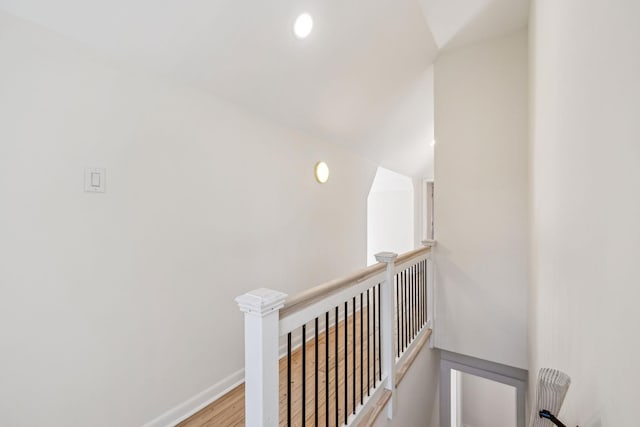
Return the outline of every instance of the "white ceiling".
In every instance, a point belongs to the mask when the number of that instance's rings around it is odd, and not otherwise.
[[[498,36],[525,27],[528,21],[529,5],[529,0],[417,0],[422,7],[425,18],[437,45],[440,50],[449,49],[492,37]]]
[[[49,28],[112,56],[193,84],[275,121],[346,146],[361,153],[384,166],[409,175],[424,175],[432,161],[432,150],[428,149],[433,131],[431,89],[424,84],[429,81],[429,69],[439,49],[506,32],[526,24],[527,0],[169,0],[0,0],[0,9]],[[314,30],[309,38],[300,41],[291,34],[295,17],[305,10],[314,17]]]

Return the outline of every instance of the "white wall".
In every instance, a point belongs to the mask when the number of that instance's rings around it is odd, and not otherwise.
[[[440,348],[520,368],[527,368],[528,183],[527,176],[527,34],[523,31],[511,35],[448,52],[439,57],[435,65],[435,128],[437,144],[435,148],[435,216],[437,305],[436,344]]]
[[[512,386],[462,372],[458,372],[461,378],[461,423],[462,427],[516,427],[516,388]]]
[[[439,352],[425,346],[413,363],[408,374],[404,378],[397,390],[397,410],[392,421],[386,417],[386,411],[380,414],[374,425],[376,427],[439,427],[438,400]]]
[[[572,377],[572,381],[561,416],[566,425],[586,427],[638,425],[638,385],[640,381],[639,299],[640,189],[640,27],[637,22],[640,11],[640,2],[633,0],[608,1],[604,0],[539,0],[533,3],[531,29],[532,112],[531,167],[532,206],[531,377],[542,367],[560,368]]]
[[[138,426],[243,368],[242,317],[232,298],[253,288],[270,287],[292,293],[364,266],[366,262],[366,202],[376,166],[328,144],[267,122],[221,102],[207,94],[108,61],[48,31],[0,13],[0,309],[0,426]],[[107,167],[107,191],[104,195],[83,193],[84,167]],[[331,166],[331,180],[324,186],[313,179],[313,164],[322,158]]]
[[[379,167],[374,178],[367,201],[367,260],[370,265],[376,263],[375,254],[381,252],[395,252],[400,254],[414,249],[415,238],[414,233],[414,186],[410,178],[384,168]]]

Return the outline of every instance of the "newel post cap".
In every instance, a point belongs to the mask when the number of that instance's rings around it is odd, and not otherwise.
[[[242,312],[260,316],[264,316],[283,307],[286,299],[288,295],[278,291],[262,288],[251,291],[239,296],[235,300]]]
[[[379,262],[391,263],[392,262],[398,257],[398,253],[388,252],[381,252],[375,255],[376,260]]]

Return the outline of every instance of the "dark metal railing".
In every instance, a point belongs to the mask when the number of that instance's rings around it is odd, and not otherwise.
[[[389,251],[376,254],[378,263],[345,277],[327,282],[289,298],[284,293],[268,289],[257,289],[235,298],[245,315],[245,359],[251,362],[246,371],[245,386],[245,418],[250,425],[277,419],[282,425],[293,426],[321,425],[336,427],[374,419],[388,402],[395,402],[394,391],[431,335],[432,321],[427,306],[432,304],[426,294],[434,292],[429,273],[431,246],[398,255]],[[286,355],[277,353],[277,342],[286,346]],[[252,361],[254,355],[261,355],[260,366]],[[393,403],[388,407],[390,416],[396,411]],[[280,370],[263,369],[278,364]],[[279,395],[275,390],[279,375]],[[274,412],[278,403],[280,413]]]
[[[380,294],[381,285],[378,283],[327,312],[287,334],[287,347],[286,422],[286,426],[338,426],[347,424],[351,415],[356,414],[358,406],[365,404],[365,398],[371,395],[373,390],[380,385],[382,377],[381,361]],[[300,341],[298,346],[293,345],[299,336]],[[307,327],[314,328],[312,335]]]
[[[396,331],[396,355],[399,359],[405,351],[420,333],[427,323],[427,289],[428,261],[425,259],[397,273],[394,280],[395,309]]]

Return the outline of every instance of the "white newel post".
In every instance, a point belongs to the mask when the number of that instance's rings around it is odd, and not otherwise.
[[[236,298],[241,311],[245,313],[244,320],[245,328],[245,425],[253,427],[278,427],[279,401],[279,309],[283,307],[287,294],[272,290],[261,288],[247,293]]]
[[[377,261],[386,263],[387,267],[385,280],[382,284],[381,295],[381,313],[380,317],[381,337],[381,358],[382,372],[387,375],[387,381],[385,388],[391,391],[392,395],[387,407],[387,417],[392,420],[396,405],[395,380],[395,358],[396,352],[393,328],[394,322],[394,300],[393,287],[395,271],[395,261],[398,255],[391,252],[383,252],[375,255]]]

